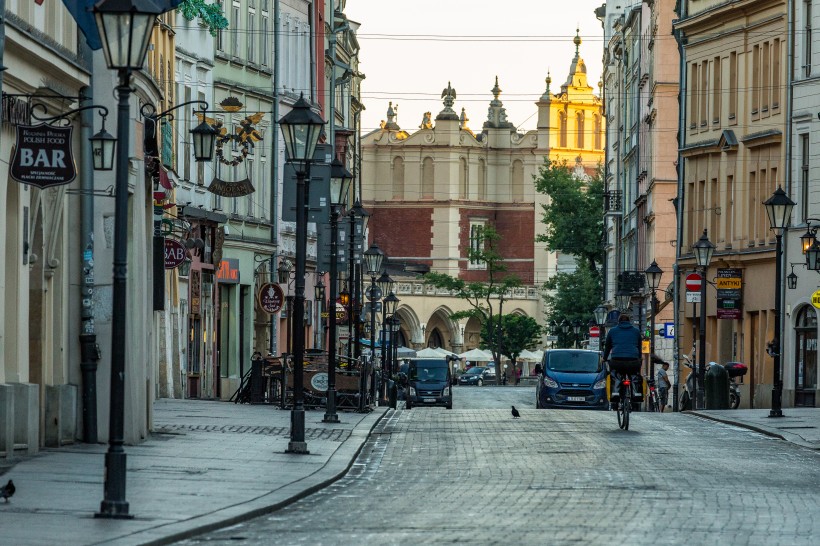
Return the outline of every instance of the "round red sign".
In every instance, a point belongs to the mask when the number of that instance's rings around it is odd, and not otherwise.
[[[599,337],[600,335],[600,328],[597,326],[593,326],[589,328],[589,336],[592,337]]]
[[[686,290],[692,292],[697,292],[701,290],[702,278],[700,274],[696,273],[691,273],[686,276],[685,280]]]
[[[164,269],[174,269],[183,263],[187,257],[187,249],[181,242],[174,239],[165,238],[164,243]]]
[[[284,299],[284,294],[280,286],[274,283],[265,283],[260,289],[258,295],[259,306],[267,313],[272,314],[281,310]]]

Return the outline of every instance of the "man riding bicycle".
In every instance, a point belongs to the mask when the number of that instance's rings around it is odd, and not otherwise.
[[[609,362],[611,375],[614,380],[610,394],[611,409],[617,409],[617,402],[613,401],[620,393],[621,380],[626,377],[634,377],[633,384],[642,385],[642,379],[640,375],[641,363],[641,349],[642,337],[640,331],[631,323],[630,316],[622,313],[619,317],[617,326],[609,330],[606,337],[603,359]],[[640,390],[640,397],[642,397],[642,388]]]

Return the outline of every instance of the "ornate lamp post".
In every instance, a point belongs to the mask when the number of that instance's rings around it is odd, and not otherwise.
[[[621,289],[617,292],[615,297],[618,308],[621,313],[626,313],[631,303],[631,294],[626,290]]]
[[[707,270],[716,246],[709,241],[706,228],[699,240],[693,245],[693,249],[697,263],[702,269],[701,294],[701,310],[699,330],[699,350],[698,367],[695,384],[696,396],[696,409],[704,409],[704,393],[703,388],[705,376],[706,342],[705,332],[706,328],[706,311],[707,307],[706,300]]]
[[[305,454],[309,453],[305,439],[305,419],[303,393],[303,374],[305,343],[305,329],[301,324],[305,306],[305,277],[307,245],[307,210],[308,173],[324,122],[320,116],[311,110],[309,103],[301,96],[288,113],[278,121],[282,131],[287,161],[293,166],[297,179],[296,204],[296,234],[294,296],[292,313],[298,321],[292,332],[294,379],[294,405],[291,411],[291,424],[290,439],[286,453]]]
[[[663,270],[658,266],[655,260],[649,266],[645,271],[645,274],[651,291],[650,314],[651,312],[650,328],[650,354],[649,358],[650,372],[650,378],[654,379],[655,375],[654,361],[655,347],[655,317],[657,310],[657,303],[656,292],[660,284],[661,278],[663,274]]]
[[[326,292],[322,277],[323,273],[317,271],[317,282],[314,286],[314,300],[316,303],[319,313],[319,317],[321,317],[325,307],[325,296]],[[323,322],[320,318],[317,329],[317,339],[313,340],[316,342],[316,348],[322,348],[321,336],[324,329],[323,326]]]
[[[380,300],[382,295],[380,290],[376,283],[377,276],[380,272],[384,254],[374,242],[364,254],[364,266],[371,279],[371,284],[367,294],[367,297],[370,302],[370,334],[371,356],[371,366],[375,367],[375,311],[376,303]],[[362,383],[362,390],[360,398],[360,409],[363,409],[363,400],[366,389],[365,376],[363,368],[361,373]]]
[[[579,344],[579,336],[581,328],[583,325],[580,319],[576,319],[572,324],[572,328],[574,336],[574,348],[578,348]]]
[[[143,67],[154,22],[161,9],[149,0],[101,0],[93,9],[108,69],[117,70],[119,80],[117,88],[118,98],[117,137],[118,143],[115,188],[115,215],[114,234],[111,375],[109,432],[109,447],[105,457],[104,498],[95,517],[132,519],[126,499],[126,455],[124,449],[124,415],[126,336],[126,301],[128,226],[128,178],[130,143],[129,104],[131,73]]]
[[[338,220],[340,213],[340,209],[346,202],[352,175],[338,159],[334,159],[331,165],[331,178],[330,193],[331,211],[330,220],[331,224],[330,291],[329,335],[328,342],[328,384],[326,410],[323,421],[327,423],[337,423],[339,420],[336,409],[336,375],[337,361],[336,346],[337,334],[336,305],[338,284]]]
[[[772,342],[773,361],[774,369],[772,399],[772,406],[768,417],[783,417],[782,408],[782,398],[781,355],[782,350],[781,329],[781,315],[782,267],[782,235],[788,224],[792,210],[795,204],[779,186],[772,196],[763,203],[767,213],[771,229],[775,232],[776,241],[775,256],[776,273],[775,286],[774,335]]]
[[[596,323],[599,327],[599,338],[602,342],[605,338],[605,324],[608,312],[607,307],[602,304],[593,309],[593,313]]]
[[[391,313],[387,308],[387,299],[393,290],[394,281],[386,272],[382,272],[382,275],[377,279],[376,283],[382,296],[382,314],[381,337],[381,361],[379,397],[380,404],[386,404],[387,396],[385,377],[386,369],[386,364],[388,356],[386,353],[386,343],[388,327],[387,318]]]
[[[383,300],[383,316],[384,332],[382,352],[382,377],[380,394],[384,403],[387,403],[387,380],[390,376],[391,364],[393,352],[393,335],[392,324],[394,315],[400,299],[391,291]]]

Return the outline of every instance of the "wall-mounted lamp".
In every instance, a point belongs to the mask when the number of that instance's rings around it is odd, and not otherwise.
[[[788,288],[791,289],[796,289],[798,278],[794,271],[794,264],[791,264],[791,273],[787,276],[787,280]]]

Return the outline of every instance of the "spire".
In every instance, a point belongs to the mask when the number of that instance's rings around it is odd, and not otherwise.
[[[576,28],[576,35],[573,41],[576,47],[575,59],[579,59],[579,47],[582,41],[579,34],[579,28]]]
[[[514,126],[507,121],[506,109],[504,109],[503,104],[499,97],[502,91],[499,86],[498,79],[498,75],[495,78],[495,84],[491,91],[494,97],[490,104],[488,112],[488,118],[484,125],[485,128],[489,127],[502,128],[511,128]]]
[[[579,32],[579,29],[576,29],[576,35],[573,40],[576,50],[570,69],[568,77],[565,83],[562,87],[563,92],[567,90],[565,88],[570,86],[583,87],[587,86],[586,79],[586,66],[584,62],[581,58],[579,49],[582,42]]]
[[[460,129],[468,132],[471,134],[473,134],[472,130],[468,127],[469,118],[467,117],[465,108],[462,108],[460,119],[460,126],[459,124]]]
[[[549,69],[548,70],[548,74],[545,80],[546,84],[546,89],[544,93],[539,100],[543,101],[549,101],[551,97],[551,92],[550,88],[552,80]]]

